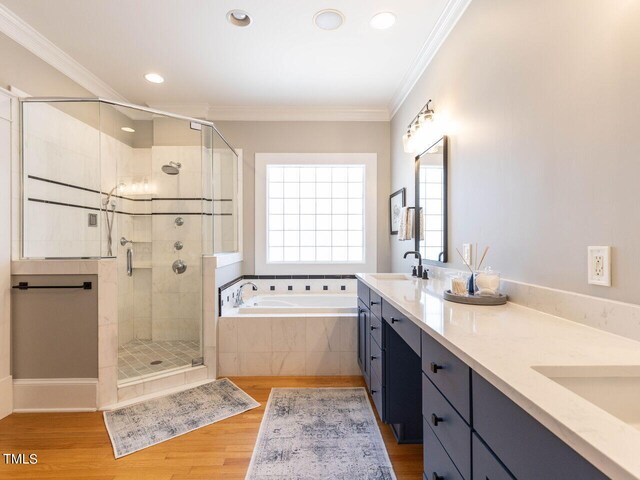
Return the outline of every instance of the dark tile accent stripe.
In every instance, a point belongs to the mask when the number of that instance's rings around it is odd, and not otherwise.
[[[115,210],[115,213],[126,215],[135,216],[169,215],[176,216],[203,215],[210,216],[233,215],[231,214],[215,214],[203,212],[163,212],[141,213],[132,213],[119,210]],[[54,205],[98,211],[103,211],[103,209],[95,207],[75,204],[53,201],[28,197],[28,201]]]
[[[30,201],[47,204],[77,208],[92,210],[96,211],[100,211],[101,209],[94,207],[80,205],[74,204],[65,203],[53,201],[39,199],[33,198],[28,198],[28,201]]]
[[[224,202],[228,201],[232,203],[233,199],[215,199],[203,197],[165,197],[143,198],[134,198],[115,194],[111,197],[137,202],[138,201],[146,202],[155,201],[178,201],[182,200],[189,201],[205,201],[209,202],[218,201]],[[104,195],[108,195],[108,192],[103,192],[99,190],[89,188],[67,183],[31,175],[26,176],[30,179],[81,190]]]

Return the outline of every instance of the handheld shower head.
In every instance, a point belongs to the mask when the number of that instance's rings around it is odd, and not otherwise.
[[[179,174],[180,170],[181,166],[182,167],[181,163],[172,161],[167,164],[163,165],[161,168],[164,173],[170,175],[175,175]]]

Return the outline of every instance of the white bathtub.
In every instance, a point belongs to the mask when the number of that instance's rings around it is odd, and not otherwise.
[[[357,296],[350,294],[290,294],[286,295],[258,295],[246,300],[245,304],[241,308],[235,309],[235,313],[241,315],[264,314],[272,314],[276,315],[281,314],[293,315],[298,314],[353,314],[357,313]]]

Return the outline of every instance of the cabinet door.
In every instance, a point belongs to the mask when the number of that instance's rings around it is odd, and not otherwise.
[[[386,414],[385,421],[391,424],[399,443],[418,443],[422,441],[422,373],[420,367],[420,358],[387,322],[383,322],[383,359],[384,363],[383,374],[383,381],[385,396],[384,406]]]

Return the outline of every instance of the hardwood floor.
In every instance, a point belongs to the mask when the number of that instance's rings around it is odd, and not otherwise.
[[[122,458],[115,460],[101,413],[59,413],[13,414],[0,421],[0,453],[37,453],[38,465],[6,465],[0,456],[0,479],[26,479],[155,480],[180,480],[243,479],[249,463],[271,387],[325,387],[364,386],[362,377],[235,377],[231,380],[262,404],[260,407]],[[379,423],[398,480],[417,480],[422,478],[422,445],[397,445],[389,426]]]

